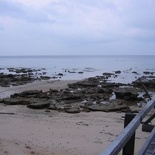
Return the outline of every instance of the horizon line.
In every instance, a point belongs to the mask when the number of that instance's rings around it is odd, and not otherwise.
[[[55,55],[57,54],[49,55],[51,54],[44,55],[40,55],[42,54],[36,55],[37,54],[33,55],[0,55],[0,57],[24,57],[28,56],[26,57],[32,56],[30,57],[41,56],[46,56],[44,57],[49,56],[155,56],[155,54],[134,54],[136,55],[132,54],[126,54],[128,55],[124,54],[113,54],[115,55],[109,54],[110,55],[106,54],[95,54],[97,55],[93,54],[88,54],[90,55],[86,54],[77,54],[75,55],[71,54],[67,54],[63,55],[65,54],[59,55],[61,54]]]

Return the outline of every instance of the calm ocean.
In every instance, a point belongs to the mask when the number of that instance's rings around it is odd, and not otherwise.
[[[140,74],[136,77],[141,76],[144,71],[148,71],[155,72],[155,55],[153,56],[0,56],[0,68],[5,68],[1,71],[5,72],[7,67],[17,67],[36,68],[34,69],[42,68],[46,68],[47,75],[52,75],[60,73],[62,73],[65,75],[61,78],[64,79],[81,79],[94,76],[101,75],[105,72],[113,72],[119,70],[122,72],[119,77],[119,81],[121,78],[121,82],[128,82],[132,81],[135,77],[135,75],[131,72],[135,71],[139,73]],[[68,69],[71,72],[75,72],[73,73],[68,73]],[[78,72],[83,72],[83,74],[79,74]]]

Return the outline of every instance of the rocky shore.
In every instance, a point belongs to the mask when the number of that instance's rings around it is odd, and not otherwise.
[[[70,113],[75,113],[96,111],[111,112],[111,111],[134,112],[138,112],[137,109],[142,107],[154,94],[153,93],[155,89],[155,79],[154,72],[144,72],[144,76],[137,79],[131,83],[126,84],[122,83],[116,83],[109,80],[110,77],[117,78],[121,71],[118,70],[113,73],[103,73],[103,75],[89,78],[73,83],[68,83],[68,87],[64,89],[54,89],[51,87],[48,91],[38,90],[27,90],[20,93],[16,93],[12,94],[9,98],[1,98],[0,103],[7,105],[24,105],[29,108],[34,109],[43,109],[47,112],[50,112],[50,110],[53,110]],[[1,83],[0,81],[1,87],[6,87],[20,85],[27,83],[33,82],[37,80],[48,80],[54,77],[41,76],[44,74],[43,69],[38,70],[25,68],[17,69],[10,68],[7,70],[18,73],[16,74],[7,74],[1,73],[0,75]],[[146,89],[143,89],[145,85],[149,93],[146,94]],[[137,107],[136,110],[131,108],[133,106]],[[38,74],[38,71],[42,71],[43,73]],[[59,73],[59,76],[63,76],[63,74]],[[139,74],[134,72],[133,72],[133,74]]]
[[[117,79],[122,72],[120,70],[110,73],[105,73],[101,76],[93,77],[78,81],[69,81],[57,80],[61,78],[56,80],[52,77],[41,79],[41,76],[45,76],[44,70],[31,72],[34,74],[30,76],[27,68],[25,73],[1,73],[0,79],[1,83],[0,92],[0,125],[1,123],[0,132],[0,155],[30,155],[34,154],[39,155],[80,155],[78,154],[85,155],[91,154],[92,155],[101,154],[103,151],[115,138],[123,129],[124,116],[124,112],[137,112],[142,109],[142,107],[146,105],[147,101],[154,97],[155,85],[155,80],[154,73],[150,72],[145,72],[142,77],[137,77],[137,72],[131,73],[136,76],[134,81],[130,83],[115,82],[110,79]],[[141,127],[136,131],[136,138],[135,155],[139,151],[149,134],[142,132]],[[40,75],[35,76],[36,72]],[[23,78],[23,74],[27,74]]]

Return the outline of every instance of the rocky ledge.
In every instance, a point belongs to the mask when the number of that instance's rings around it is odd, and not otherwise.
[[[131,105],[139,106],[146,102],[149,97],[145,95],[145,92],[141,86],[142,84],[146,85],[149,92],[155,90],[155,87],[153,77],[149,80],[141,80],[145,78],[143,77],[135,81],[131,84],[127,84],[108,82],[107,79],[107,75],[89,78],[72,84],[68,84],[68,88],[59,90],[50,89],[49,91],[44,92],[39,90],[35,90],[25,91],[21,93],[16,93],[12,95],[8,98],[1,99],[0,102],[7,105],[23,105],[33,109],[45,109],[47,113],[51,111],[49,110],[54,110],[61,111],[69,113],[78,113],[83,111],[87,112],[94,111],[102,111],[106,112],[115,111],[128,111],[133,112],[130,108]]]
[[[29,83],[31,83],[37,80],[47,80],[51,78],[47,76],[45,76],[46,73],[44,68],[39,69],[27,68],[7,68],[7,73],[1,72],[0,75],[0,86],[2,87],[6,87],[22,85]]]

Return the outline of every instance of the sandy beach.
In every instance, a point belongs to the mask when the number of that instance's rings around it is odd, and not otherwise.
[[[89,113],[83,112],[76,114],[69,114],[61,112],[53,111],[47,112],[44,110],[35,110],[29,109],[22,105],[18,106],[6,106],[2,104],[0,106],[0,113],[5,112],[11,114],[0,114],[0,154],[3,155],[62,155],[98,155],[102,153],[105,149],[117,136],[121,132],[123,128],[124,117],[125,113],[121,113],[111,112],[107,113],[103,112],[91,112]],[[21,92],[25,90],[32,90],[36,89],[45,91],[51,89],[59,89],[66,88],[68,83],[74,82],[76,81],[42,81],[20,86],[5,88],[0,88],[0,98],[8,96],[16,92]],[[149,133],[142,132],[141,125],[136,132],[136,138],[135,155],[143,144],[147,137],[148,137]]]

